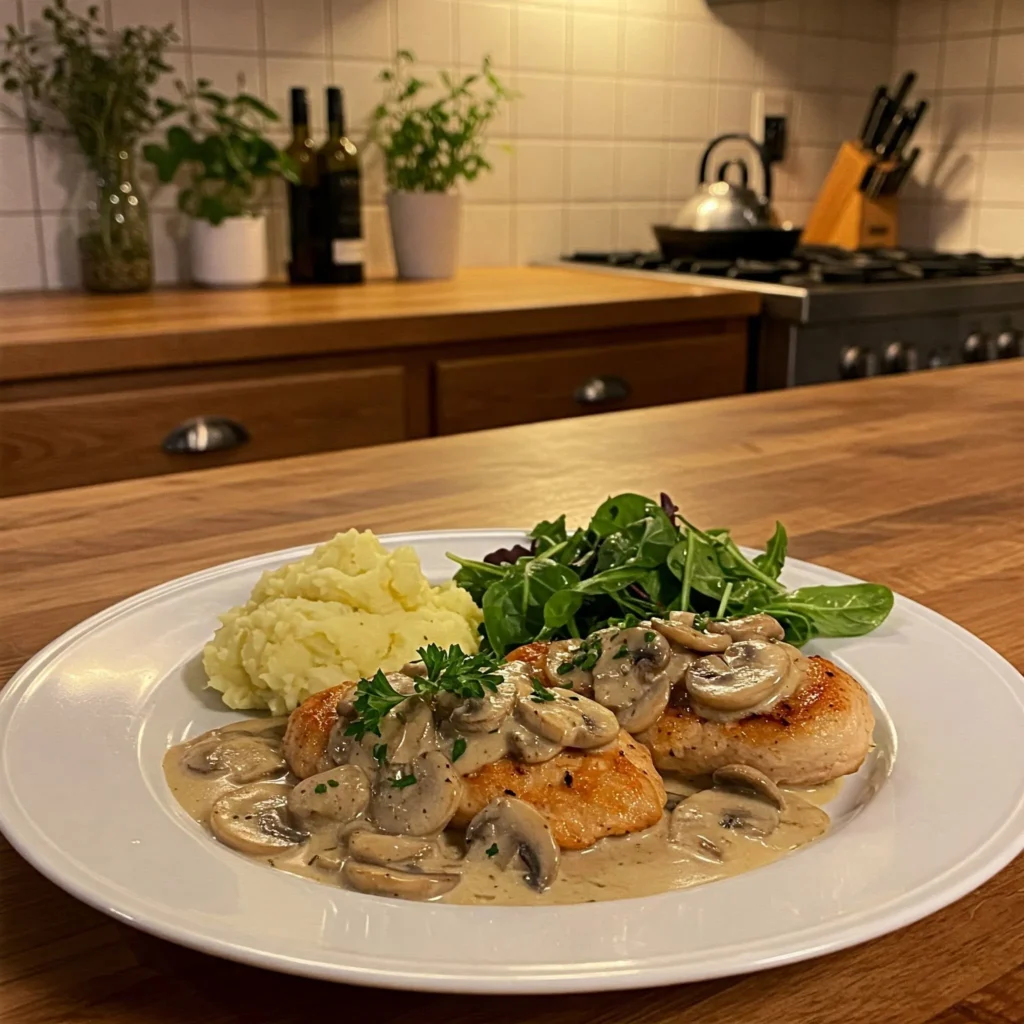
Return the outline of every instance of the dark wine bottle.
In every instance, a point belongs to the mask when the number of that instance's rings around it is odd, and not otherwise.
[[[318,248],[316,279],[322,283],[361,283],[364,279],[364,247],[361,216],[361,174],[357,148],[345,135],[342,95],[340,88],[332,87],[327,90],[328,125],[329,129],[328,139],[317,153],[318,177],[316,215],[325,243]]]
[[[292,138],[286,152],[296,164],[299,182],[288,184],[288,196],[290,231],[290,248],[289,279],[294,284],[306,284],[315,282],[315,254],[317,246],[317,230],[313,207],[315,191],[318,179],[316,152],[309,130],[309,117],[306,90],[302,88],[292,88],[291,95]]]

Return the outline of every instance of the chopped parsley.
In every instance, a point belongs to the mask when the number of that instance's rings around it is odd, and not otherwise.
[[[331,778],[333,779],[329,779],[327,785],[332,788],[339,788],[339,782],[335,779]]]
[[[650,643],[654,641],[657,634],[653,631],[648,630],[644,634],[644,638],[645,642]]]
[[[535,679],[531,677],[531,683],[533,692],[531,698],[534,702],[540,703],[553,701],[556,699],[555,695],[542,685]]]
[[[323,794],[327,792],[327,786],[321,782],[314,787],[314,792],[317,794]]]
[[[391,788],[403,789],[416,783],[416,779],[415,775],[410,773],[391,780]]]
[[[452,762],[458,761],[465,752],[467,748],[467,742],[464,738],[460,737],[455,740],[452,749]]]
[[[628,657],[630,653],[626,644],[624,642],[612,657],[616,660]]]
[[[382,743],[373,746],[373,750],[372,751],[374,759],[382,766],[386,761],[387,755],[387,744]]]
[[[485,852],[489,858],[496,856],[499,851],[499,847],[497,843],[493,843]]]
[[[711,621],[711,616],[706,613],[697,613],[694,617],[692,628],[697,631],[706,631],[708,625]]]

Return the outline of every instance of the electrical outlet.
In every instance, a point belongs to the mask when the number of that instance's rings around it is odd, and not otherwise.
[[[779,115],[766,115],[763,124],[763,147],[768,164],[782,163],[786,154],[787,132],[787,117]]]

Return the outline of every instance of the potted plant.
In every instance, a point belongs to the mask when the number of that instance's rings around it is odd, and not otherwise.
[[[210,80],[198,79],[194,90],[176,82],[181,101],[174,110],[185,113],[185,123],[169,127],[164,145],[152,143],[143,148],[144,157],[154,166],[160,183],[170,183],[181,171],[185,179],[178,196],[178,207],[190,217],[190,250],[192,278],[198,283],[213,286],[252,286],[266,280],[268,264],[265,206],[270,184],[277,177],[298,181],[293,161],[266,137],[266,126],[279,120],[277,113],[246,91],[240,78],[238,94],[231,98],[211,88]]]
[[[102,26],[98,6],[90,7],[84,17],[69,10],[66,0],[56,0],[41,12],[46,27],[43,33],[26,33],[7,25],[6,57],[0,64],[0,78],[7,93],[24,93],[30,132],[52,131],[73,136],[96,182],[95,198],[89,205],[79,243],[83,286],[97,292],[146,291],[152,284],[151,242],[147,208],[135,176],[134,156],[140,139],[171,113],[174,104],[150,94],[155,84],[171,67],[163,60],[167,46],[178,40],[172,26],[125,28],[109,34]]]
[[[398,273],[402,278],[449,278],[457,267],[460,197],[456,189],[460,181],[470,181],[492,167],[484,155],[486,130],[503,102],[514,97],[493,73],[489,58],[485,57],[480,71],[455,80],[448,72],[440,72],[440,92],[431,100],[421,95],[429,84],[412,74],[413,53],[400,49],[391,67],[383,69],[377,77],[386,84],[385,97],[372,114],[368,139],[382,151],[388,187],[387,204]]]

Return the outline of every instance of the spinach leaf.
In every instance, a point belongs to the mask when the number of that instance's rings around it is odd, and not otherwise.
[[[497,654],[502,655],[512,648],[533,641],[545,628],[544,611],[547,601],[557,592],[571,588],[580,581],[578,576],[569,568],[547,558],[538,557],[531,559],[522,559],[505,578],[491,585],[483,596],[484,627],[491,647]]]
[[[891,589],[878,584],[864,583],[836,586],[809,586],[778,596],[761,609],[787,625],[787,636],[789,631],[789,623],[797,616],[806,620],[812,632],[810,636],[839,637],[851,637],[864,635],[882,624],[891,611],[894,599]]]
[[[752,562],[766,574],[775,580],[779,578],[786,558],[788,542],[787,533],[782,523],[777,521],[774,533],[768,542],[764,553],[755,557]]]
[[[508,574],[512,567],[508,565],[498,566],[480,561],[465,559],[451,553],[447,553],[447,557],[458,564],[459,568],[454,576],[454,581],[469,592],[477,604],[481,603],[484,595],[490,586],[503,578]]]
[[[663,511],[648,498],[635,494],[625,493],[607,499],[598,509],[592,518],[588,530],[600,538],[605,537],[622,529],[646,517],[649,509],[656,509],[664,515]]]
[[[544,605],[544,622],[546,628],[553,631],[567,625],[573,620],[583,604],[586,596],[577,590],[562,590],[552,595]]]
[[[567,539],[566,518],[562,513],[554,522],[544,521],[538,523],[528,535],[536,541],[536,554],[543,555],[549,549],[557,545],[565,543]]]

